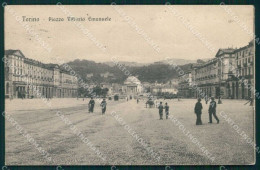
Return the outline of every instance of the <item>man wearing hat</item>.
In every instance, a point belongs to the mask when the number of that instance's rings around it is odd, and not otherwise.
[[[91,99],[89,102],[89,113],[93,113],[94,109],[95,102],[92,96]]]
[[[162,103],[161,101],[159,107],[158,105],[160,119],[161,121],[163,118],[163,108],[164,108],[162,104]]]
[[[106,104],[106,99],[104,98],[100,105],[102,109],[102,115],[105,114],[106,110],[107,102]]]
[[[195,106],[194,111],[197,117],[196,124],[197,125],[202,125],[201,116],[202,112],[202,108],[203,108],[201,103],[201,99],[199,97],[198,101]]]
[[[209,111],[209,123],[212,123],[212,113],[214,117],[217,121],[218,124],[219,122],[219,120],[217,116],[216,115],[216,102],[214,101],[214,97],[211,97],[211,102],[210,103],[208,113]]]
[[[168,119],[169,111],[169,107],[167,103],[166,101],[165,105],[164,109],[165,108],[166,119]]]

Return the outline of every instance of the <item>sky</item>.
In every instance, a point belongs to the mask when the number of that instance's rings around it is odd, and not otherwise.
[[[250,32],[254,30],[254,10],[253,6],[228,6],[231,12],[229,13],[219,5],[203,6],[171,6],[178,15],[171,10],[165,5],[140,6],[136,5],[130,6],[93,5],[69,6],[60,6],[70,12],[73,16],[85,18],[85,21],[80,22],[102,46],[106,49],[105,51],[95,45],[91,38],[85,34],[72,22],[67,21],[67,16],[62,9],[56,5],[39,6],[41,5],[19,6],[9,6],[15,13],[15,17],[9,10],[5,10],[5,49],[19,49],[28,58],[34,59],[46,63],[57,63],[57,58],[61,59],[67,62],[76,59],[84,59],[99,62],[111,61],[111,57],[117,57],[118,60],[123,61],[145,63],[150,63],[163,60],[167,57],[171,58],[192,60],[214,58],[217,51],[212,51],[184,25],[182,18],[186,21],[199,33],[216,49],[229,47],[238,48],[246,45],[254,38],[238,24],[244,23]],[[26,23],[51,49],[50,52],[43,47],[32,34],[28,33],[22,25]],[[28,22],[22,21],[21,24],[16,20],[17,16],[29,18],[39,18],[39,22]],[[112,21],[88,21],[88,17],[98,18],[100,17],[104,18],[109,17]],[[60,18],[64,18],[64,22],[50,22],[49,17]],[[133,26],[133,23],[148,36],[140,35]],[[158,49],[158,53],[151,44],[152,40]],[[234,19],[234,15],[239,21],[239,23]],[[131,18],[128,23],[126,18]]]

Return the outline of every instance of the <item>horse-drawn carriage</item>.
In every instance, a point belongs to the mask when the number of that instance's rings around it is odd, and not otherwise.
[[[146,109],[148,104],[149,106],[149,108],[155,107],[155,104],[153,100],[151,99],[149,99],[146,103]]]

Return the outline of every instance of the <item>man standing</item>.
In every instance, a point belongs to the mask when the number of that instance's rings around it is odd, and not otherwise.
[[[205,103],[207,104],[209,99],[208,96],[205,96]]]
[[[105,99],[104,98],[100,105],[102,108],[102,115],[105,114],[106,110],[106,106],[107,104]]]
[[[159,107],[158,105],[159,112],[160,120],[163,120],[163,106],[161,101]]]
[[[168,119],[169,111],[169,107],[166,101],[165,105],[164,109],[165,107],[166,119]]]
[[[249,101],[244,104],[245,105],[250,102],[250,106],[253,106],[253,98],[251,97],[249,97],[248,100]]]
[[[203,108],[201,103],[201,99],[199,98],[197,103],[195,105],[194,111],[197,117],[196,124],[197,125],[202,125],[201,116],[202,112],[202,108]]]
[[[211,100],[209,107],[209,111],[208,109],[209,115],[209,123],[212,123],[212,113],[214,117],[217,121],[218,124],[219,122],[219,120],[217,116],[216,115],[216,102],[214,101],[214,97],[212,97]]]
[[[94,109],[95,101],[94,102],[93,97],[91,97],[91,100],[89,102],[89,113],[93,113]]]

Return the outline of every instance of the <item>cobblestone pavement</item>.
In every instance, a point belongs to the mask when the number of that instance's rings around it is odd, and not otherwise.
[[[70,165],[155,165],[160,164],[164,165],[201,164],[218,164],[223,165],[232,164],[252,164],[254,161],[254,150],[224,119],[218,112],[225,111],[225,114],[229,117],[252,139],[254,138],[254,118],[253,107],[243,104],[247,101],[241,100],[223,100],[223,104],[217,106],[217,114],[220,119],[220,124],[216,124],[215,119],[213,124],[208,124],[208,116],[207,109],[208,107],[203,100],[202,126],[195,126],[195,116],[194,111],[195,99],[169,100],[162,100],[163,103],[168,102],[170,109],[170,114],[180,121],[187,130],[215,157],[215,161],[211,162],[205,155],[197,145],[193,144],[191,140],[186,136],[172,120],[166,120],[164,114],[164,120],[160,120],[157,108],[145,108],[145,101],[141,100],[138,105],[135,100],[108,101],[107,111],[105,115],[101,116],[101,107],[97,104],[93,113],[88,113],[87,104],[89,100],[75,99],[50,99],[52,104],[51,108],[45,105],[41,99],[28,99],[26,100],[17,99],[10,101],[6,99],[6,112],[12,116],[35,140],[42,148],[46,150],[55,161],[51,163],[46,160],[32,144],[30,144],[26,138],[20,134],[10,122],[6,120],[5,126],[6,128],[6,165],[45,165],[49,164]],[[106,158],[105,162],[85,143],[55,114],[58,110],[68,118],[93,144]],[[159,162],[151,156],[148,152],[110,113],[115,111],[126,123],[130,127],[144,140],[153,151],[159,154],[160,158]]]

